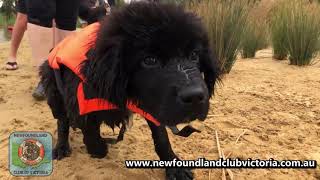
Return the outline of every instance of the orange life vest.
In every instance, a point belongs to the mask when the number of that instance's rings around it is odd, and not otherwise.
[[[91,112],[97,111],[117,109],[116,106],[105,99],[96,98],[90,99],[86,99],[83,87],[85,79],[84,78],[80,71],[80,66],[83,61],[87,60],[86,54],[90,49],[94,47],[97,36],[97,32],[99,29],[100,25],[99,23],[95,23],[88,26],[81,31],[67,37],[54,48],[50,53],[48,59],[50,67],[56,70],[60,70],[59,64],[63,64],[76,74],[82,81],[78,84],[77,95],[79,110],[80,115],[84,115]],[[127,104],[127,108],[133,112],[139,114],[156,125],[158,126],[160,125],[159,121],[150,114],[144,111],[128,100]]]

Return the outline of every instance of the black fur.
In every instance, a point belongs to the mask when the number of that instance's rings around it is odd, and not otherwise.
[[[69,126],[81,128],[84,136],[84,142],[89,153],[94,157],[104,157],[107,152],[107,147],[104,141],[100,136],[99,126],[103,121],[112,128],[126,122],[130,115],[130,111],[126,109],[126,100],[132,100],[141,108],[155,117],[162,124],[158,127],[148,121],[152,134],[156,151],[161,160],[169,160],[177,157],[172,150],[165,127],[166,125],[170,126],[196,119],[206,119],[209,107],[209,99],[213,92],[215,83],[219,78],[220,73],[217,61],[211,54],[207,36],[199,18],[192,14],[186,12],[181,8],[176,6],[151,3],[133,3],[117,11],[102,21],[95,47],[89,54],[88,60],[82,66],[81,71],[85,77],[87,85],[96,90],[98,97],[107,99],[119,107],[117,110],[96,112],[83,116],[79,116],[79,112],[76,95],[76,90],[80,79],[67,68],[62,65],[61,69],[64,87],[63,91],[64,97],[60,94],[57,88],[53,71],[46,62],[41,68],[41,80],[45,87],[49,105],[55,118],[58,119],[58,141],[54,151],[54,157],[60,159],[70,154],[70,147],[68,141]],[[165,171],[168,179],[192,179],[192,174],[189,169],[169,169]],[[201,96],[189,96],[189,92],[194,93],[197,89]]]
[[[86,0],[82,0],[81,2],[80,0],[79,13],[79,17],[84,20],[87,21],[88,24],[92,24],[92,23],[96,22],[101,19],[105,16],[106,16],[107,11],[106,10],[105,4],[103,4],[99,6],[95,7],[95,4],[90,4],[90,1]]]

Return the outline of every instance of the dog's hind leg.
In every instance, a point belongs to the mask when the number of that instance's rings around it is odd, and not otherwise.
[[[155,150],[161,160],[171,160],[175,159],[179,160],[179,159],[175,154],[172,149],[171,146],[165,126],[157,126],[152,123],[153,122],[147,121],[150,128],[152,132],[152,137],[154,142]],[[186,180],[193,179],[193,174],[191,170],[186,168],[166,168],[166,179],[171,180]]]
[[[86,146],[88,153],[92,155],[90,156],[96,158],[101,158],[105,157],[108,151],[106,142],[105,141],[100,135],[100,129],[101,121],[100,121],[93,117],[95,116],[88,116],[86,120],[85,125],[82,127],[81,128],[83,135],[83,141]]]

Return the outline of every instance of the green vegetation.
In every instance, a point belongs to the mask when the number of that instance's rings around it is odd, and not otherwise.
[[[320,49],[320,22],[319,13],[320,15],[319,5],[307,1],[299,0],[284,0],[275,8],[271,22],[270,28],[271,30],[272,42],[274,50],[274,57],[278,59],[284,59],[287,53],[289,57],[290,64],[302,66],[311,64],[313,58],[317,53]]]
[[[285,60],[288,54],[287,47],[287,43],[286,39],[287,39],[286,35],[287,27],[286,15],[285,15],[288,10],[289,9],[281,9],[284,8],[289,8],[284,4],[288,2],[280,2],[274,7],[273,12],[270,21],[270,27],[271,41],[273,48],[273,58],[279,60]]]
[[[236,60],[237,55],[240,49],[241,38],[245,30],[249,7],[247,0],[207,0],[203,0],[198,3],[193,3],[187,8],[196,13],[203,18],[203,21],[207,29],[211,44],[213,48],[213,52],[217,55],[222,68],[221,70],[226,73],[230,72]]]
[[[2,6],[0,8],[0,13],[4,15],[5,17],[9,17],[14,16],[15,12],[15,0],[4,0]]]
[[[124,0],[115,0],[115,5],[117,8],[122,6],[126,4],[125,3]]]
[[[15,18],[15,7],[14,0],[5,0],[2,5],[0,9],[0,26],[5,26],[14,24]]]
[[[13,25],[15,22],[15,16],[12,16],[8,18],[4,15],[0,13],[0,27],[3,27],[9,25]]]
[[[297,65],[308,65],[311,63],[312,59],[320,48],[320,22],[319,13],[320,15],[319,7],[313,5],[307,4],[303,4],[299,0],[295,3],[290,5],[291,10],[292,9],[291,13],[288,13],[286,19],[288,20],[287,25],[288,25],[287,32],[287,38],[289,57],[290,64]]]
[[[246,25],[241,44],[241,48],[242,48],[241,54],[243,58],[254,58],[257,51],[267,47],[268,45],[268,38],[267,27],[268,27],[265,21],[260,21],[253,16],[251,17],[250,17]]]
[[[272,5],[269,1],[265,0],[263,1],[255,1],[251,7],[250,6],[250,11],[248,17],[245,30],[243,36],[241,46],[241,50],[242,48],[241,54],[243,58],[254,58],[257,51],[268,47],[269,43],[269,34],[267,22],[268,16],[269,16]]]

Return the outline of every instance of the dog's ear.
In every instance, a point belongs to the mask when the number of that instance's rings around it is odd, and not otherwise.
[[[127,99],[127,92],[128,76],[124,68],[124,61],[122,56],[121,58],[122,50],[122,42],[121,38],[113,37],[102,43],[97,43],[96,47],[93,51],[93,56],[92,54],[91,59],[88,63],[85,74],[87,83],[92,85],[97,92],[98,97],[106,99],[117,106],[121,109],[123,109],[126,107]]]
[[[212,52],[209,47],[208,49],[204,50],[204,53],[202,54],[201,61],[201,72],[202,72],[204,76],[204,80],[207,86],[210,96],[211,97],[214,93],[214,89],[216,82],[220,82],[221,69],[217,58]]]

